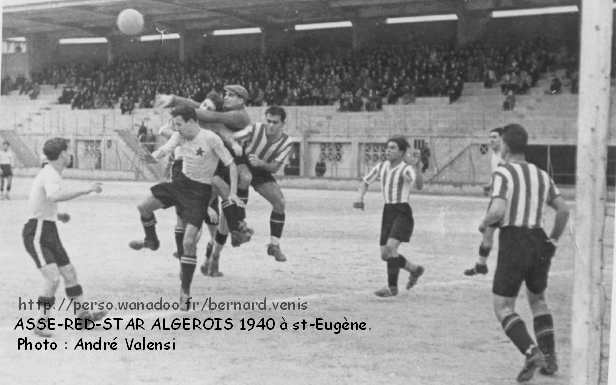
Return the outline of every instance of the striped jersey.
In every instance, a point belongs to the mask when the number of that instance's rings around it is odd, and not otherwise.
[[[244,154],[254,154],[260,159],[266,162],[283,162],[290,153],[293,147],[292,142],[288,135],[284,133],[275,141],[269,141],[266,134],[266,125],[262,123],[255,123],[248,126],[244,129],[234,134],[235,139],[244,144]]]
[[[368,184],[380,179],[383,196],[386,204],[404,203],[408,203],[408,198],[410,194],[411,188],[416,178],[415,171],[413,167],[404,162],[401,162],[393,168],[388,160],[379,163],[364,177],[363,181]]]
[[[498,167],[493,174],[492,191],[492,198],[506,199],[506,208],[505,215],[500,224],[501,227],[508,226],[531,228],[542,227],[544,207],[561,194],[559,190],[547,172],[530,163],[523,163],[509,162]]]

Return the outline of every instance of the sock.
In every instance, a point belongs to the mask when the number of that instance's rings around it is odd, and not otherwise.
[[[387,268],[388,286],[391,288],[397,288],[398,286],[398,280],[400,268],[398,267],[398,263],[395,258],[391,258],[387,260]]]
[[[6,178],[2,177],[0,179],[0,193],[4,192],[4,179]]]
[[[147,218],[141,217],[141,221],[144,229],[145,234],[145,238],[148,240],[158,241],[158,240],[155,228],[156,222],[155,216],[152,214],[151,218]]]
[[[270,218],[270,233],[272,238],[280,238],[282,234],[283,229],[285,220],[285,213],[277,213],[272,210]]]
[[[397,257],[393,258],[394,262],[399,269],[405,269],[407,264],[407,261],[405,257],[399,254]]]
[[[182,256],[184,252],[183,249],[184,229],[182,228],[176,227],[175,230],[175,238],[177,253],[178,256]]]
[[[528,350],[535,345],[527,330],[525,324],[522,320],[517,313],[512,313],[504,318],[502,322],[502,326],[506,334],[510,339],[516,346],[522,354],[526,354],[530,351]]]
[[[240,219],[239,220],[240,214],[240,208],[236,205],[227,200],[223,200],[221,206],[222,206],[222,210],[224,214],[230,231],[234,231],[238,230],[238,226]]]
[[[6,193],[7,191],[7,193],[11,191],[11,183],[10,178],[7,182]]]
[[[83,290],[81,285],[77,284],[77,285],[66,287],[65,290],[67,297],[68,297],[73,300],[74,303],[78,303],[82,301],[83,294]],[[74,305],[72,310],[76,309]]]
[[[181,264],[181,283],[182,291],[189,294],[197,259],[196,256],[182,255],[180,260]]]
[[[545,315],[540,315],[534,318],[534,327],[535,335],[538,345],[540,349],[543,353],[554,353],[555,349],[554,333],[553,320],[551,314],[543,314]]]
[[[227,240],[228,234],[222,234],[218,231],[217,230],[215,237],[215,242],[220,245],[225,245],[225,244]]]
[[[248,188],[244,189],[238,188],[237,190],[237,194],[241,201],[246,205],[247,205],[248,201],[249,192]],[[245,208],[238,207],[238,220],[244,220],[246,217],[246,213]]]

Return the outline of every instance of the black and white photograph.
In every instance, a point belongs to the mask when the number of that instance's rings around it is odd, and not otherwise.
[[[616,277],[613,273],[616,166],[616,1],[606,0],[1,0],[0,160],[0,384],[115,385],[616,385],[616,328],[609,328],[615,314]]]

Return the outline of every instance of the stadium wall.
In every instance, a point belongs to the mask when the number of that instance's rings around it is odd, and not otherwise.
[[[358,178],[378,160],[384,159],[384,143],[392,134],[400,134],[412,139],[414,148],[430,147],[432,153],[431,166],[426,176],[432,182],[455,184],[485,184],[489,178],[489,161],[486,134],[489,129],[513,122],[521,123],[530,132],[530,143],[536,146],[528,155],[534,162],[558,175],[561,183],[573,183],[574,166],[570,161],[575,155],[577,96],[572,95],[546,96],[541,98],[536,96],[521,97],[515,111],[501,111],[487,100],[476,101],[470,96],[451,106],[442,98],[419,98],[414,105],[389,105],[379,112],[339,113],[333,106],[307,107],[287,107],[287,131],[296,144],[297,153],[282,173],[307,177]],[[4,121],[1,128],[16,130],[36,153],[40,153],[40,146],[44,137],[59,135],[71,138],[76,145],[77,162],[75,167],[100,171],[109,170],[139,173],[139,165],[134,162],[134,151],[124,148],[115,130],[124,130],[135,135],[141,122],[155,129],[168,119],[167,115],[151,109],[136,110],[130,115],[123,115],[115,110],[85,110],[73,111],[62,108],[54,108],[23,117],[23,123]],[[250,107],[249,113],[253,122],[262,120],[265,107]],[[616,147],[616,139],[611,137],[609,144]],[[616,152],[610,150],[613,165]]]

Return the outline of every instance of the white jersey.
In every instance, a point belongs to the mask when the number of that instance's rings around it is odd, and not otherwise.
[[[367,185],[377,180],[381,181],[381,187],[384,199],[386,204],[408,203],[410,192],[416,177],[414,168],[403,161],[393,168],[388,160],[378,163],[363,180]]]
[[[177,147],[181,147],[181,157],[183,160],[182,173],[190,179],[201,183],[210,184],[213,176],[218,165],[219,160],[226,166],[232,163],[233,159],[229,151],[225,148],[221,138],[212,131],[201,129],[193,139],[189,140],[182,137],[179,132],[175,132],[167,142],[151,155],[158,159],[161,154],[168,155],[172,153]]]
[[[13,166],[14,164],[14,156],[11,150],[3,151],[5,150],[0,150],[0,165],[8,165]]]
[[[59,190],[60,190],[62,178],[56,169],[51,165],[47,163],[39,172],[33,181],[28,200],[28,204],[29,218],[33,218],[41,220],[55,221],[57,216],[57,203],[50,200],[48,197]]]

